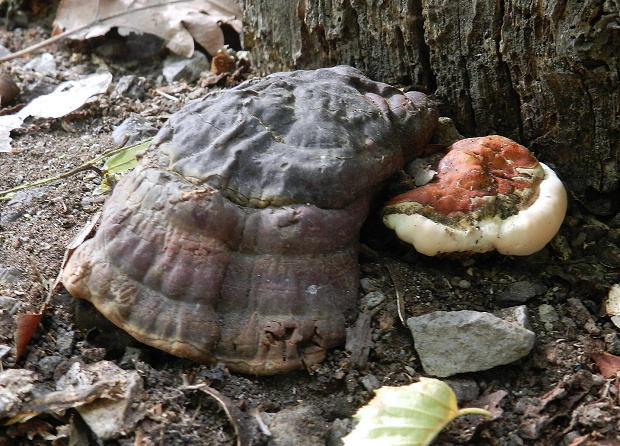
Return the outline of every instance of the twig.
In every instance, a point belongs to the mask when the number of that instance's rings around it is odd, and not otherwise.
[[[215,399],[220,405],[224,411],[234,429],[236,438],[235,445],[238,446],[252,446],[252,436],[253,426],[250,425],[252,421],[257,422],[254,420],[250,419],[227,397],[204,383],[195,385],[185,386],[181,389],[192,390],[199,390]]]
[[[6,195],[14,192],[48,183],[57,180],[67,178],[77,173],[87,170],[92,170],[103,176],[103,172],[97,167],[95,165],[104,159],[118,153],[146,143],[152,140],[152,138],[148,138],[133,145],[112,149],[106,152],[69,171],[50,177],[42,179],[6,190],[0,191],[0,200],[7,200]]]
[[[401,283],[396,277],[390,264],[386,264],[389,273],[393,283],[395,290],[397,305],[398,315],[402,323],[402,324],[406,326],[406,317],[404,297],[405,292]]]
[[[26,48],[0,58],[0,63],[8,61],[31,53],[59,41],[66,37],[94,26],[127,14],[152,8],[164,6],[171,4],[187,2],[192,0],[172,0],[170,1],[138,7],[132,9],[121,11],[99,19],[96,18],[90,23],[71,30],[64,31],[43,41]]]

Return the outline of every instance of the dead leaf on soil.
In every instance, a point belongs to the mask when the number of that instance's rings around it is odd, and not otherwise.
[[[0,411],[0,418],[10,418],[2,423],[6,426],[25,423],[42,414],[52,414],[62,417],[68,409],[75,409],[96,438],[103,441],[118,437],[124,431],[133,430],[138,419],[134,415],[136,408],[134,404],[142,386],[142,381],[137,372],[125,370],[108,361],[101,361],[96,363],[87,365],[76,362],[70,368],[57,382],[57,390],[32,399],[36,377],[31,371],[27,374],[17,368],[0,375],[0,394],[4,394],[10,403],[9,410]],[[20,428],[28,433],[36,432],[37,423],[32,422]]]
[[[543,430],[557,419],[569,415],[578,401],[585,396],[596,383],[593,374],[585,370],[581,370],[568,377],[569,378],[561,381],[554,388],[541,397],[540,401],[527,407],[518,430],[519,435],[523,438],[530,440],[535,440],[539,438]]]
[[[112,74],[107,72],[90,75],[78,80],[63,82],[50,94],[40,96],[31,101],[28,105],[20,110],[17,114],[0,116],[0,152],[8,152],[12,150],[10,144],[10,134],[11,130],[21,127],[22,123],[29,117],[42,118],[59,118],[75,111],[87,103],[90,98],[106,92],[112,81]]]
[[[471,415],[458,418],[452,421],[451,427],[450,438],[457,444],[469,443],[475,435],[486,425],[491,421],[500,419],[504,412],[500,405],[502,401],[509,393],[504,390],[497,390],[467,403],[463,408],[479,408],[487,410],[490,414],[491,418],[480,417]]]
[[[610,378],[616,376],[620,369],[620,357],[607,353],[590,353],[589,356],[596,364],[602,376],[606,378]]]
[[[15,361],[19,360],[29,343],[37,328],[39,323],[44,315],[44,311],[37,313],[25,313],[16,315],[16,327],[14,339],[15,339]]]
[[[199,390],[215,399],[220,405],[226,414],[235,432],[236,441],[235,446],[252,446],[254,435],[258,428],[256,420],[250,417],[240,410],[238,406],[231,400],[216,390],[204,384],[197,384],[199,385],[186,386],[181,389],[186,390]]]
[[[54,35],[75,29],[86,28],[71,34],[72,38],[79,40],[102,36],[112,28],[117,26],[119,34],[124,36],[134,33],[148,33],[162,38],[171,51],[185,57],[191,57],[194,50],[194,40],[214,56],[224,44],[224,35],[220,25],[228,25],[240,34],[242,27],[242,12],[240,7],[231,0],[174,0],[170,1],[150,0],[62,0],[58,8],[54,24]]]

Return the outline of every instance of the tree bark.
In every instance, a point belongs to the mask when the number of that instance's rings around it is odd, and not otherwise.
[[[527,146],[543,161],[557,170],[573,194],[589,210],[600,215],[612,215],[620,204],[620,21],[618,0],[250,0],[240,0],[244,11],[244,44],[252,52],[258,67],[265,73],[283,70],[306,69],[343,64],[354,65],[376,80],[417,88],[436,95],[442,104],[442,114],[453,118],[461,132],[469,137],[496,133],[509,137]]]

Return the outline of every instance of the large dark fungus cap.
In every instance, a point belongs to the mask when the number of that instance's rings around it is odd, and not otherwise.
[[[63,284],[72,295],[91,301],[107,318],[139,340],[173,354],[208,363],[224,361],[232,371],[261,374],[273,374],[314,365],[324,357],[326,349],[344,342],[346,313],[355,307],[359,276],[357,259],[360,230],[377,187],[404,164],[424,149],[436,125],[437,113],[422,93],[404,93],[392,87],[372,81],[350,66],[279,74],[246,82],[235,88],[212,93],[174,114],[142,157],[140,164],[119,182],[104,209],[101,225],[94,238],[85,242],[71,255],[63,274]]]

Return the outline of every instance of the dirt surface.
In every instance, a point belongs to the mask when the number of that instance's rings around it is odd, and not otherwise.
[[[603,310],[603,300],[620,273],[620,217],[598,218],[583,212],[579,202],[572,200],[566,221],[554,243],[535,255],[515,258],[491,254],[453,259],[424,257],[403,246],[372,215],[364,229],[360,262],[363,280],[360,297],[377,290],[386,298],[371,309],[360,307],[360,313],[371,315],[368,331],[360,323],[348,349],[334,349],[317,369],[272,377],[243,376],[229,373],[224,366],[206,367],[137,346],[125,349],[118,333],[95,322],[87,311],[81,310],[61,286],[53,290],[47,310],[25,352],[15,360],[16,315],[40,311],[61,266],[66,246],[101,207],[106,195],[93,195],[101,179],[89,170],[64,179],[22,191],[8,200],[0,200],[0,349],[3,370],[34,371],[34,389],[21,404],[60,389],[69,371],[111,362],[138,379],[138,386],[128,398],[127,416],[113,439],[98,440],[78,413],[78,403],[51,408],[25,422],[0,427],[0,445],[52,444],[159,445],[227,445],[250,438],[254,445],[337,445],[351,426],[350,417],[371,398],[377,386],[409,384],[424,374],[408,329],[399,321],[395,285],[404,292],[406,316],[415,316],[438,310],[494,311],[515,305],[514,296],[522,294],[536,339],[532,353],[516,363],[458,376],[461,386],[475,389],[469,400],[504,391],[499,404],[502,413],[492,420],[468,419],[449,425],[434,444],[518,445],[620,445],[618,376],[603,377],[590,353],[620,354],[618,330]],[[206,75],[196,82],[165,89],[160,56],[143,61],[103,58],[95,53],[73,54],[62,45],[49,48],[59,69],[48,79],[23,67],[35,54],[3,66],[23,91],[18,103],[27,103],[36,93],[28,93],[35,85],[54,84],[104,69],[114,74],[112,90],[123,75],[133,75],[144,89],[131,97],[108,94],[66,118],[27,120],[23,129],[13,132],[12,153],[0,153],[0,191],[68,171],[116,146],[111,133],[125,118],[138,115],[158,129],[170,114],[214,86]],[[0,42],[12,50],[46,38],[48,30],[34,28],[0,33]],[[540,290],[530,295],[519,291],[531,287]]]

